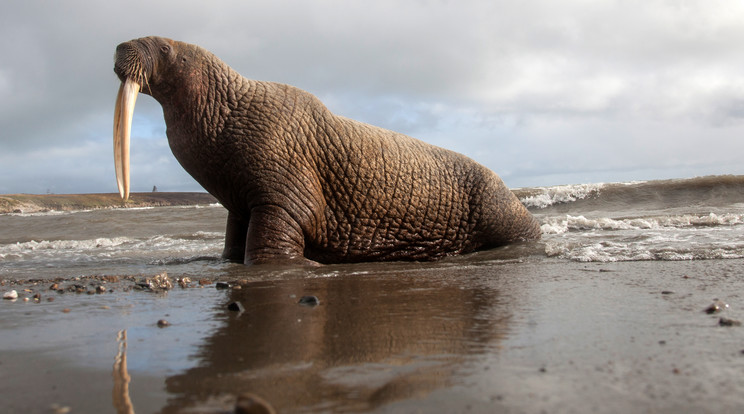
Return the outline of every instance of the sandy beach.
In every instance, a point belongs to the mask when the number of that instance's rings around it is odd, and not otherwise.
[[[124,202],[117,193],[83,194],[0,194],[0,214],[15,213],[32,213],[50,211],[68,211],[113,208],[179,206],[217,203],[216,199],[208,193],[204,192],[152,192],[148,193],[132,193],[129,200]]]
[[[743,407],[744,328],[738,325],[743,319],[741,260],[593,263],[581,263],[487,252],[431,264],[368,264],[323,267],[308,273],[295,269],[250,269],[236,264],[220,277],[230,288],[211,280],[191,281],[185,289],[177,285],[165,291],[139,290],[137,277],[4,281],[3,291],[17,290],[19,299],[0,301],[3,317],[0,323],[0,394],[4,396],[3,413],[116,412],[116,402],[121,400],[121,368],[114,365],[121,348],[116,335],[126,330],[127,393],[135,412],[231,413],[239,394],[249,392],[269,402],[279,412],[434,412],[515,413],[735,412]],[[717,299],[726,304],[718,314],[704,312]],[[298,304],[303,295],[319,298],[317,307]],[[243,312],[228,310],[229,303],[241,302]],[[106,293],[93,293],[99,285]]]

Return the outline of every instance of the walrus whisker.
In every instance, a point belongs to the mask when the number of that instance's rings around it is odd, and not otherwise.
[[[149,95],[152,95],[152,91],[149,84],[146,73],[145,72],[141,72],[143,73],[139,76],[143,79],[145,87],[146,87]]]

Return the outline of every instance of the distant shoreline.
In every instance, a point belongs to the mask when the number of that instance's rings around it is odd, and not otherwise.
[[[206,205],[217,203],[216,199],[207,192],[144,192],[142,193],[131,193],[128,201],[124,202],[118,193],[74,194],[48,194],[44,195],[30,194],[0,194],[0,214],[19,213],[32,213],[50,211],[66,211],[113,208],[125,208],[169,206]]]

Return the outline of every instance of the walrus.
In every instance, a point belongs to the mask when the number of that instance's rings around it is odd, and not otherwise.
[[[316,96],[290,85],[246,79],[206,49],[190,44],[160,37],[146,37],[123,43],[116,47],[114,71],[121,81],[114,115],[114,148],[117,183],[121,197],[126,200],[129,194],[129,142],[133,111],[139,91],[154,97],[162,106],[170,149],[184,169],[228,210],[223,258],[248,264],[319,264],[401,260],[426,261],[540,238],[540,225],[494,172],[465,156],[392,131],[335,115]]]

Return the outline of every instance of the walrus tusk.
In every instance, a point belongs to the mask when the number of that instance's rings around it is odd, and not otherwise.
[[[118,189],[121,197],[125,201],[129,198],[130,180],[129,168],[130,164],[129,159],[131,126],[134,108],[137,96],[140,90],[140,85],[134,80],[127,78],[125,82],[122,82],[117,95],[114,118],[114,151],[115,169]]]

